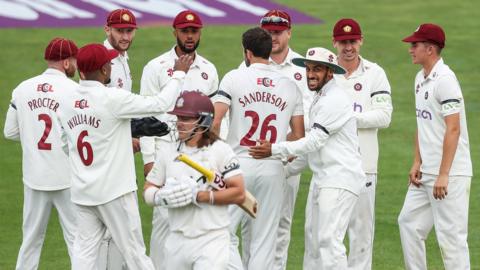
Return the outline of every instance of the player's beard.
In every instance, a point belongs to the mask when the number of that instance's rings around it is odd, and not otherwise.
[[[112,47],[116,50],[120,52],[124,52],[128,50],[132,43],[131,41],[128,42],[128,46],[125,48],[120,47],[120,41],[113,38],[113,36],[110,36],[109,38],[109,42]]]
[[[314,91],[319,92],[323,87],[329,80],[327,80],[328,76],[328,73],[325,73],[323,77],[323,78],[318,80],[319,82],[317,86],[313,89],[308,88],[312,91]],[[308,80],[309,80],[307,77],[307,86],[308,84]]]
[[[76,68],[72,65],[70,65],[68,69],[65,70],[65,73],[68,78],[72,78],[74,77],[76,72]]]
[[[271,55],[273,55],[280,54],[286,50],[288,50],[288,43],[283,44],[279,43],[278,42],[278,47],[274,49],[272,47]]]
[[[181,50],[183,52],[187,54],[194,52],[195,52],[199,45],[200,41],[199,39],[195,44],[193,48],[186,48],[184,44],[184,42],[183,44],[177,36],[177,45]]]
[[[111,78],[109,77],[105,79],[104,84],[106,85],[110,84],[111,80]]]

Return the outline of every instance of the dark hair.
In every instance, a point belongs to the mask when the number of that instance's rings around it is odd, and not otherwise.
[[[270,34],[265,30],[259,27],[255,27],[250,29],[243,33],[242,38],[242,44],[245,51],[248,50],[252,52],[255,57],[260,57],[264,59],[269,59],[272,48],[272,39]]]

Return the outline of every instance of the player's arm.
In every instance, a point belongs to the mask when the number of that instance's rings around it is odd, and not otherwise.
[[[220,130],[223,117],[224,117],[227,112],[229,108],[229,105],[225,103],[221,102],[215,102],[214,105],[214,118],[212,126],[212,129],[215,134],[220,134]]]
[[[165,167],[161,156],[157,157],[157,162],[153,163],[152,161],[152,169],[147,173],[146,178],[143,189],[143,197],[147,205],[154,206],[155,204],[155,197],[157,193],[160,189],[165,183]]]
[[[438,78],[438,87],[434,93],[434,97],[441,107],[441,112],[446,126],[443,143],[442,157],[438,174],[438,177],[434,184],[433,193],[434,198],[439,199],[444,199],[447,194],[447,189],[450,170],[454,159],[457,148],[460,135],[460,114],[463,108],[463,98],[458,81],[454,75],[449,75]]]
[[[161,71],[157,70],[157,69],[152,61],[144,67],[141,79],[140,90],[140,95],[145,96],[151,96],[160,92],[160,87],[159,76],[161,76]],[[144,176],[146,177],[153,167],[153,165],[155,158],[155,137],[140,137],[140,150],[142,155],[142,159],[144,164]]]
[[[422,163],[422,161],[420,153],[418,137],[418,130],[415,131],[414,142],[414,160],[411,168],[409,174],[409,179],[410,183],[418,187],[421,185],[421,176],[420,167]]]
[[[17,111],[16,104],[15,106],[13,99],[7,111],[7,112],[4,129],[4,134],[5,138],[13,140],[20,140],[20,135],[18,122],[17,115]]]
[[[192,63],[192,56],[181,56],[175,63],[175,71],[172,76],[172,78],[165,86],[161,93],[157,93],[153,96],[142,96],[127,92],[128,93],[120,93],[125,91],[107,91],[108,98],[107,103],[111,113],[116,117],[126,119],[131,118],[151,116],[160,113],[164,113],[170,109],[173,105],[181,91],[181,86],[184,80],[186,72]]]
[[[460,113],[456,113],[446,116],[444,119],[446,125],[446,129],[443,142],[442,158],[441,160],[438,178],[434,185],[433,196],[437,199],[444,199],[447,194],[447,189],[450,170],[454,159],[457,148],[460,135]]]
[[[346,101],[342,103],[337,103],[333,100],[325,100],[321,106],[322,110],[315,116],[309,133],[303,138],[296,141],[284,142],[273,144],[267,141],[260,141],[260,144],[249,148],[249,154],[254,158],[260,159],[271,156],[275,158],[287,158],[290,156],[298,156],[305,155],[312,152],[320,150],[326,143],[329,137],[337,132],[353,117],[350,105]]]
[[[288,141],[292,141],[300,139],[304,137],[305,135],[304,116],[303,118],[304,113],[303,108],[303,98],[301,93],[297,86],[294,83],[293,85],[297,91],[297,98],[293,115],[290,120],[290,126],[291,132],[287,135],[287,139]]]
[[[372,85],[372,89],[370,95],[371,110],[360,113],[355,113],[357,120],[357,128],[384,128],[388,127],[391,121],[391,116],[393,109],[391,95],[391,88],[385,73],[382,69],[382,72],[377,76],[375,81]]]
[[[232,98],[231,93],[231,73],[227,73],[222,80],[219,86],[219,89],[214,97],[212,97],[212,102],[214,103],[214,107],[215,111],[213,124],[212,125],[212,129],[216,134],[220,134],[221,124],[222,120],[226,114],[229,109],[231,102]]]
[[[226,184],[226,189],[216,191],[212,191],[211,195],[209,191],[199,191],[197,195],[197,203],[212,203],[216,205],[236,204],[240,204],[244,202],[245,198],[245,190],[243,177],[240,173],[236,175],[228,178],[224,180]],[[213,198],[209,197],[212,196]]]

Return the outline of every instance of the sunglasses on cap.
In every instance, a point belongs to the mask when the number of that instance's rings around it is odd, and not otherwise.
[[[260,22],[261,24],[276,23],[282,23],[289,24],[289,21],[286,19],[281,17],[275,16],[270,16],[268,17],[263,17]]]

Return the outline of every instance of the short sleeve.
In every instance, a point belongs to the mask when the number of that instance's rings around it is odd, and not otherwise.
[[[222,175],[226,179],[242,173],[238,159],[235,154],[232,148],[227,144],[221,141],[216,141],[214,149],[214,155],[216,159],[217,169]]]
[[[220,83],[218,91],[214,97],[212,99],[213,103],[218,102],[224,103],[230,106],[231,102],[233,89],[232,78],[232,73],[227,73],[224,77]]]
[[[296,96],[295,108],[294,109],[293,116],[295,116],[304,115],[303,100],[303,96],[300,89],[298,87],[295,83],[292,83],[292,88],[293,86],[296,91],[297,95]]]
[[[436,100],[440,103],[441,107],[441,112],[444,117],[452,114],[459,113],[463,107],[462,102],[463,97],[461,91],[460,86],[455,76],[451,75],[439,77],[435,91],[435,96]]]

